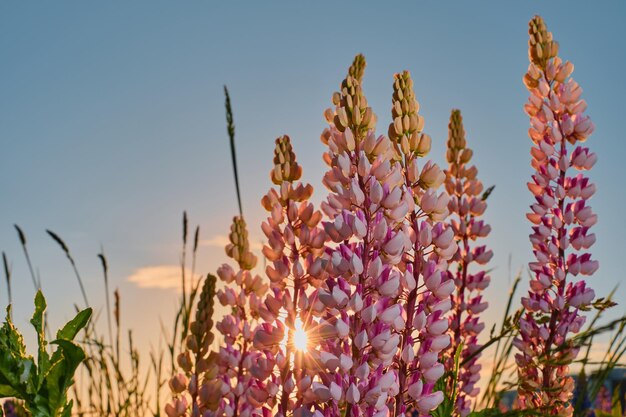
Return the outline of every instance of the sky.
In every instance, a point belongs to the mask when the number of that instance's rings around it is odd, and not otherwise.
[[[203,274],[214,271],[226,259],[223,249],[231,220],[237,209],[225,123],[223,85],[229,85],[233,105],[243,207],[255,251],[261,248],[260,222],[266,217],[259,200],[271,185],[269,178],[275,137],[289,133],[306,180],[316,187],[315,202],[323,200],[324,147],[318,138],[325,126],[323,114],[356,53],[363,53],[368,61],[363,90],[379,119],[378,132],[387,133],[394,73],[410,69],[427,131],[433,138],[432,159],[443,165],[450,109],[460,108],[480,178],[487,185],[495,185],[485,217],[493,230],[486,243],[494,250],[492,284],[484,294],[492,306],[486,317],[488,324],[499,321],[512,276],[531,259],[530,226],[524,216],[533,200],[526,186],[531,174],[527,118],[522,109],[528,94],[521,80],[527,66],[527,20],[541,13],[560,45],[560,56],[575,63],[574,77],[582,86],[596,130],[587,143],[600,158],[590,175],[599,188],[591,203],[599,216],[593,253],[602,266],[590,281],[598,295],[605,295],[623,280],[626,192],[622,181],[626,144],[623,136],[626,53],[626,2],[495,2],[227,2],[125,1],[0,2],[0,250],[5,251],[12,267],[15,320],[24,329],[32,309],[33,287],[13,224],[21,225],[48,300],[52,328],[70,318],[82,295],[64,254],[45,232],[48,228],[66,240],[84,280],[90,301],[101,312],[104,305],[103,280],[97,255],[103,247],[109,263],[111,288],[120,288],[123,327],[132,328],[144,349],[159,347],[161,323],[171,323],[176,303],[180,256],[182,211],[187,210],[191,225],[200,225],[200,245],[196,270]],[[0,286],[0,307],[7,303],[6,287]],[[626,297],[626,285],[617,290],[617,302]],[[626,312],[622,304],[611,311],[612,317]]]

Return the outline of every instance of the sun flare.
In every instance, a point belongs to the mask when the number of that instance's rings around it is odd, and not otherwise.
[[[294,346],[297,350],[302,351],[307,351],[308,338],[302,322],[298,317],[294,324],[294,333],[293,338]]]

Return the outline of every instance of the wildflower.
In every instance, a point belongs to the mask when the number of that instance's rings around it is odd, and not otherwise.
[[[455,366],[455,355],[461,344],[460,361],[465,364],[458,370],[457,378],[448,378],[448,392],[458,391],[455,409],[456,414],[465,417],[471,412],[472,399],[478,395],[479,389],[476,385],[481,367],[478,361],[480,355],[475,353],[481,349],[477,339],[485,324],[480,319],[479,314],[487,308],[487,303],[482,300],[481,292],[489,285],[490,277],[482,270],[470,269],[473,264],[485,265],[493,255],[491,251],[486,249],[484,245],[475,246],[474,242],[488,235],[491,227],[479,218],[483,210],[471,210],[470,207],[475,207],[483,201],[483,184],[476,178],[475,167],[468,165],[473,153],[467,146],[461,112],[453,109],[450,118],[446,157],[449,164],[446,174],[445,186],[450,198],[448,208],[452,214],[450,222],[458,248],[448,273],[455,284],[456,289],[452,296],[452,314],[450,318],[450,326],[451,342],[448,359],[446,363],[447,369],[452,370]]]
[[[519,351],[516,357],[520,382],[518,405],[523,408],[540,408],[552,415],[572,415],[571,397],[574,385],[568,366],[576,357],[578,350],[567,336],[579,331],[585,320],[579,311],[588,309],[595,295],[584,281],[572,281],[573,275],[592,275],[599,265],[586,250],[595,242],[595,235],[589,231],[598,219],[586,202],[595,193],[595,188],[583,172],[591,168],[597,157],[581,144],[593,133],[593,123],[583,114],[587,104],[580,98],[582,90],[571,77],[573,65],[558,58],[558,46],[541,17],[535,16],[529,23],[529,51],[530,65],[524,81],[531,94],[525,109],[530,118],[529,136],[533,142],[531,164],[535,170],[528,187],[536,200],[527,216],[532,225],[531,241],[536,260],[529,264],[533,275],[528,296],[521,299],[526,312],[520,321],[520,335],[514,342]],[[572,169],[582,172],[572,175]]]
[[[179,356],[177,362],[183,372],[175,375],[168,382],[173,395],[172,401],[166,405],[165,410],[168,417],[193,416],[199,416],[217,409],[219,387],[215,380],[217,372],[216,355],[210,351],[210,346],[214,339],[212,331],[213,325],[214,302],[216,277],[209,274],[205,280],[200,295],[197,307],[195,321],[190,324],[190,332],[185,341],[185,350]]]
[[[266,363],[270,363],[274,357],[278,375],[273,382],[279,387],[279,398],[276,415],[280,416],[307,411],[309,407],[305,404],[307,388],[298,383],[306,378],[311,379],[315,376],[314,370],[305,366],[306,361],[314,356],[313,348],[314,344],[310,339],[309,330],[315,328],[317,324],[309,312],[311,287],[319,286],[319,280],[315,273],[315,263],[323,250],[326,234],[320,225],[321,215],[308,200],[312,193],[312,186],[299,182],[302,171],[296,160],[289,137],[285,135],[276,139],[274,166],[270,175],[277,188],[270,190],[262,200],[262,205],[271,214],[262,225],[262,229],[268,240],[262,251],[271,262],[266,268],[266,273],[270,280],[271,293],[265,298],[266,322],[255,333],[255,344],[264,353]],[[311,390],[323,396],[337,393],[335,388],[322,395],[319,387]]]
[[[323,306],[318,312],[320,323],[334,329],[337,337],[320,340],[320,357],[338,358],[339,370],[329,369],[319,374],[320,383],[314,393],[319,404],[318,409],[326,415],[339,415],[339,410],[346,410],[347,416],[382,415],[387,412],[398,392],[398,375],[394,363],[400,340],[399,330],[404,328],[403,310],[398,298],[402,292],[400,264],[410,240],[403,226],[406,214],[414,209],[414,203],[406,189],[402,167],[394,157],[392,143],[388,137],[374,135],[376,116],[368,105],[361,86],[362,72],[366,61],[358,55],[341,86],[341,90],[333,96],[334,109],[328,109],[325,114],[330,126],[322,133],[322,142],[329,147],[323,158],[330,168],[322,180],[331,193],[321,206],[327,220],[323,222],[327,234],[334,244],[327,245],[322,259],[324,279],[314,294]]]
[[[411,209],[406,212],[402,227],[408,240],[402,259],[398,266],[402,280],[401,290],[396,301],[401,303],[403,322],[398,330],[401,340],[395,358],[398,375],[398,390],[394,399],[395,415],[402,415],[409,409],[417,409],[421,415],[427,415],[443,401],[443,393],[433,388],[444,372],[444,366],[439,361],[441,352],[449,345],[449,337],[445,334],[448,327],[447,313],[450,308],[449,297],[454,285],[445,273],[447,263],[457,250],[452,230],[441,222],[448,216],[448,199],[446,194],[436,192],[446,177],[444,173],[433,161],[425,161],[420,168],[421,159],[430,152],[431,138],[423,132],[424,118],[418,113],[419,107],[413,89],[413,82],[408,71],[394,75],[392,106],[392,121],[388,130],[394,152],[393,157],[400,165],[404,184]]]

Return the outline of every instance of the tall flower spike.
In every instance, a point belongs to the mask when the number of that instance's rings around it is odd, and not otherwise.
[[[227,253],[239,263],[240,270],[236,271],[228,264],[223,264],[216,273],[225,286],[217,292],[217,298],[228,312],[216,325],[216,329],[221,333],[223,340],[216,358],[218,370],[215,380],[220,384],[216,391],[208,383],[199,387],[199,395],[209,396],[217,391],[220,397],[215,415],[256,415],[261,413],[264,406],[272,406],[272,400],[267,393],[267,387],[260,381],[260,377],[253,372],[253,366],[262,354],[253,347],[254,330],[259,323],[263,309],[263,300],[268,288],[260,276],[252,274],[251,270],[257,260],[249,250],[248,235],[242,218],[235,217],[231,228],[230,243],[226,249]]]
[[[521,317],[519,337],[513,342],[520,352],[516,356],[520,384],[518,388],[518,405],[525,409],[541,409],[549,415],[571,416],[573,411],[571,401],[574,382],[569,375],[569,364],[577,357],[578,349],[567,335],[579,332],[586,319],[579,312],[588,309],[596,296],[583,279],[576,282],[573,278],[579,275],[591,275],[597,270],[598,264],[587,251],[595,241],[595,235],[589,230],[598,220],[586,201],[595,193],[595,186],[581,171],[589,170],[596,163],[596,155],[578,143],[586,141],[594,127],[589,117],[584,115],[586,104],[580,97],[583,89],[570,77],[574,65],[557,57],[558,47],[540,16],[536,16],[530,22],[529,58],[531,62],[524,81],[531,94],[525,109],[530,118],[529,135],[533,143],[531,164],[535,170],[528,187],[536,200],[527,216],[532,224],[531,242],[536,259],[529,265],[533,275],[528,296],[521,299],[526,313]]]
[[[394,157],[402,168],[402,177],[410,210],[405,211],[402,228],[408,240],[406,249],[398,266],[401,278],[397,301],[400,306],[404,322],[397,330],[400,337],[400,345],[395,355],[398,379],[398,388],[394,399],[395,415],[403,415],[408,410],[415,409],[423,416],[429,415],[444,399],[443,392],[435,389],[435,385],[444,373],[444,366],[440,361],[443,350],[450,344],[450,337],[446,333],[448,326],[447,312],[450,308],[449,298],[455,284],[447,276],[447,262],[457,250],[452,231],[443,221],[447,216],[448,196],[444,193],[436,194],[446,175],[431,161],[427,161],[420,168],[421,158],[430,151],[430,137],[422,132],[424,122],[422,116],[418,114],[419,106],[415,98],[412,79],[408,70],[394,76],[392,103],[392,122],[389,127],[389,134],[395,150]]]
[[[321,141],[329,147],[323,158],[329,167],[323,182],[330,192],[321,207],[327,218],[323,226],[332,243],[328,244],[320,264],[322,283],[310,298],[318,301],[313,304],[313,311],[319,318],[319,364],[318,379],[312,381],[311,389],[316,411],[328,416],[340,415],[340,409],[348,417],[386,415],[398,390],[398,375],[393,363],[400,339],[397,331],[405,326],[401,305],[397,301],[401,281],[398,265],[409,240],[402,227],[406,214],[413,206],[405,187],[401,165],[392,159],[393,149],[388,138],[384,136],[376,137],[373,127],[375,119],[356,78],[349,74],[342,84],[342,91],[332,97],[336,108],[325,111],[329,126],[322,134]]]
[[[301,177],[301,168],[297,165],[288,135],[277,139],[272,179],[281,178],[281,181],[274,181],[279,187],[271,189],[261,202],[270,215],[261,226],[268,241],[262,251],[270,264],[265,268],[272,290],[265,299],[264,316],[267,323],[257,330],[255,341],[257,348],[264,351],[264,364],[275,363],[276,368],[271,368],[272,373],[266,373],[267,384],[279,386],[277,409],[273,415],[280,417],[295,414],[310,415],[310,391],[307,398],[308,386],[301,384],[303,380],[310,380],[315,377],[315,353],[311,351],[314,346],[308,339],[318,324],[310,313],[312,287],[319,286],[320,282],[312,273],[318,268],[326,237],[319,223],[322,216],[307,199],[311,196],[312,187],[296,181]],[[283,175],[285,165],[296,168],[297,175]],[[282,339],[271,337],[276,334],[284,335]]]
[[[480,376],[479,352],[478,336],[485,326],[478,315],[487,308],[487,302],[482,300],[481,292],[487,287],[490,281],[484,266],[492,256],[492,252],[483,245],[478,246],[474,244],[478,239],[486,237],[490,231],[490,226],[479,219],[486,209],[486,203],[482,197],[483,185],[476,177],[477,173],[476,167],[467,165],[472,157],[472,151],[467,146],[461,112],[453,109],[450,118],[446,157],[449,164],[446,174],[445,186],[450,198],[448,205],[451,216],[450,221],[458,248],[448,273],[455,283],[456,289],[452,296],[452,314],[450,318],[450,332],[452,339],[446,366],[449,371],[455,368],[455,352],[463,345],[459,361],[464,364],[458,371],[457,379],[449,378],[447,382],[448,393],[456,390],[458,394],[455,406],[455,415],[466,417],[471,411],[472,399],[478,395],[479,389],[476,384]]]
[[[219,400],[220,381],[216,379],[218,370],[215,354],[210,353],[210,346],[214,339],[212,331],[213,325],[214,304],[216,277],[209,274],[205,280],[199,299],[196,312],[196,319],[190,326],[191,334],[187,336],[185,343],[186,350],[178,356],[178,363],[183,372],[173,376],[169,384],[174,397],[171,403],[167,404],[165,410],[168,417],[190,416],[195,417],[211,413],[217,408]]]

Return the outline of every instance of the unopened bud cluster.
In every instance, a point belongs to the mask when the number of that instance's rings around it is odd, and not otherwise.
[[[274,168],[271,174],[272,183],[279,185],[284,182],[292,182],[300,179],[302,172],[302,168],[297,164],[295,155],[292,149],[290,139],[286,134],[276,139],[276,145],[274,153]]]
[[[169,417],[191,416],[196,417],[211,415],[218,405],[220,384],[215,378],[218,371],[215,355],[210,353],[210,346],[214,339],[212,331],[213,321],[216,277],[209,274],[205,280],[200,294],[196,312],[196,320],[190,324],[190,332],[185,341],[185,350],[177,357],[177,362],[183,372],[173,376],[168,383],[173,394],[173,400],[166,406],[165,411]]]
[[[549,60],[557,56],[559,47],[558,43],[553,40],[552,33],[547,30],[547,27],[542,17],[536,15],[529,23],[529,60],[540,68],[544,68]]]
[[[242,216],[238,216],[233,218],[231,229],[229,236],[230,243],[225,247],[226,254],[237,262],[242,270],[252,270],[257,262],[256,256],[250,251],[248,235],[245,222]]]
[[[409,154],[414,153],[419,156],[424,156],[429,153],[431,145],[431,138],[426,134],[422,133],[424,125],[424,118],[418,114],[419,108],[413,89],[413,81],[408,71],[394,75],[394,91],[392,99],[392,122],[389,127],[388,132],[389,138],[399,147],[399,151],[404,154]]]
[[[338,131],[343,132],[349,128],[355,136],[356,141],[361,140],[368,131],[374,129],[377,120],[362,91],[361,84],[365,63],[364,57],[360,54],[354,61],[351,67],[348,75],[343,81],[341,85],[341,91],[334,93],[332,101],[336,107],[334,113],[330,110],[325,111],[326,119],[334,125]]]

